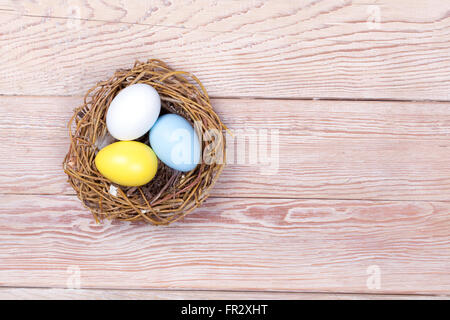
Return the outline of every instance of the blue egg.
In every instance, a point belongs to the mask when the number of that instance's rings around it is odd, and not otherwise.
[[[160,160],[168,166],[174,169],[185,172],[193,170],[199,164],[201,151],[200,142],[197,134],[190,123],[181,116],[174,114],[168,114],[160,116],[149,132],[149,139],[152,149]]]

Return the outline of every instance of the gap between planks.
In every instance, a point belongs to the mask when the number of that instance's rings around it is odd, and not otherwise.
[[[396,99],[362,98],[344,98],[322,97],[280,97],[248,96],[215,96],[209,95],[210,100],[262,100],[271,101],[271,100],[283,102],[284,101],[332,101],[365,102],[393,102],[422,103],[450,103],[450,100],[444,100],[422,99],[419,100],[415,99]],[[44,97],[67,98],[83,98],[79,95],[40,95],[18,94],[4,94],[0,93],[0,97],[16,97],[33,98],[31,97],[40,98]]]
[[[388,300],[449,300],[450,297],[445,295],[396,295],[353,293],[309,292],[292,292],[270,291],[231,291],[209,290],[176,290],[142,289],[133,290],[125,289],[106,289],[102,288],[90,289],[69,289],[57,288],[35,287],[22,288],[14,287],[0,287],[0,299],[13,299],[17,300],[28,299],[84,299],[88,300],[119,299],[138,299],[164,300],[168,299],[175,300],[281,300]]]
[[[210,199],[228,199],[243,200],[247,199],[264,201],[262,200],[298,200],[305,201],[314,200],[321,201],[319,200],[326,201],[330,200],[333,201],[364,201],[377,203],[378,202],[382,203],[385,202],[389,203],[390,202],[420,202],[429,203],[431,200],[408,200],[386,199],[365,199],[343,198],[312,198],[290,197],[251,196],[219,195],[212,195],[207,198]],[[0,192],[0,195],[25,196],[54,196],[54,193],[26,193],[28,192],[20,193],[6,193]],[[77,193],[73,192],[75,193],[56,194],[63,197],[75,197]],[[449,203],[450,200],[434,200],[431,202],[438,203]]]

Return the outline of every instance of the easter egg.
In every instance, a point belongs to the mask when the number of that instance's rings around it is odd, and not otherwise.
[[[153,179],[157,171],[158,160],[154,152],[148,145],[135,141],[119,141],[105,147],[99,151],[95,159],[95,165],[101,174],[113,182],[125,186],[140,186],[145,184]]]
[[[194,169],[200,161],[200,155],[201,151],[200,142],[197,134],[192,126],[187,120],[180,116],[175,114],[167,114],[160,117],[153,126],[149,134],[149,138],[151,146],[159,159],[168,166],[176,170],[186,172]]]
[[[148,132],[159,116],[161,105],[160,97],[158,93],[152,86],[142,83],[138,83],[125,88],[118,93],[111,102],[106,115],[106,122],[109,133],[115,138],[119,140],[133,140],[138,138]]]

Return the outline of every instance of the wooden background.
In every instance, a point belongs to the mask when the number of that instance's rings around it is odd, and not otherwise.
[[[172,298],[225,299],[232,298],[309,299],[450,298],[450,2],[439,0],[176,0],[126,1],[0,0],[0,298]],[[68,148],[67,121],[86,90],[118,69],[130,67],[136,59],[161,58],[174,68],[192,72],[202,80],[213,99],[214,108],[232,130],[279,129],[279,167],[276,175],[263,175],[264,164],[229,164],[204,207],[170,227],[155,227],[144,224],[108,222],[98,225],[81,205],[68,184],[61,165]],[[379,286],[372,286],[373,270],[379,271]]]

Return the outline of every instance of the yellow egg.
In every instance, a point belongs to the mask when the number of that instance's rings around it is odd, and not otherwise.
[[[157,157],[151,148],[145,144],[135,141],[119,141],[107,146],[99,151],[95,159],[95,164],[100,173],[111,181],[124,186],[140,186],[145,184],[153,179],[157,171]]]

